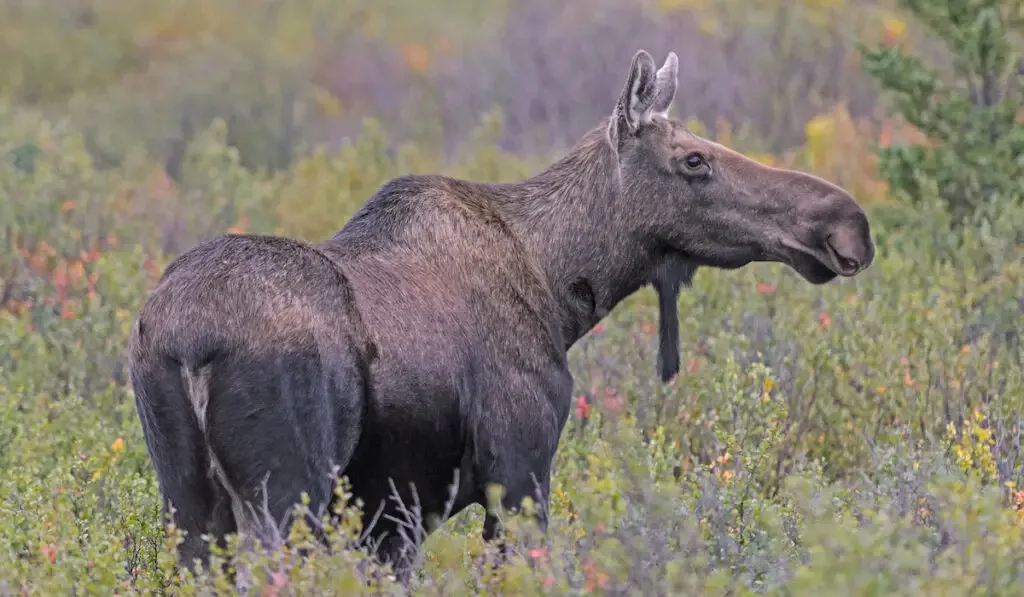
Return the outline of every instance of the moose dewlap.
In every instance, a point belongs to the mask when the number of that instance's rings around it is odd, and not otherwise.
[[[539,502],[538,521],[545,528],[551,462],[571,407],[573,382],[565,354],[574,343],[625,298],[653,280],[674,294],[696,267],[736,268],[758,261],[782,262],[814,285],[857,274],[872,264],[875,250],[865,213],[845,190],[808,174],[765,166],[695,134],[667,115],[676,93],[678,60],[671,52],[660,70],[646,51],[635,53],[618,99],[609,96],[609,114],[559,160],[529,179],[497,183],[474,182],[436,175],[402,176],[384,184],[336,235],[316,245],[270,236],[226,235],[201,243],[172,261],[141,309],[130,340],[131,376],[138,411],[164,503],[186,538],[178,550],[182,566],[206,559],[205,532],[221,541],[235,531],[273,546],[287,531],[287,512],[308,492],[314,514],[327,510],[332,496],[332,472],[336,466],[361,501],[377,555],[408,574],[410,538],[393,519],[400,518],[392,487],[406,504],[418,502],[426,519],[484,502],[491,482],[504,486],[504,507],[516,507],[527,494]],[[489,539],[500,535],[498,517],[487,515],[483,533]]]

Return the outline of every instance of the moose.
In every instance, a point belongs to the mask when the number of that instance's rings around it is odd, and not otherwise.
[[[376,557],[408,575],[410,560],[399,524],[401,502],[418,504],[430,532],[450,516],[473,504],[486,506],[489,485],[502,486],[501,507],[516,510],[527,496],[537,501],[536,522],[545,531],[552,459],[571,409],[574,381],[566,360],[569,349],[621,301],[652,281],[671,299],[697,266],[731,270],[753,262],[779,262],[815,285],[859,274],[873,262],[875,249],[865,212],[844,189],[807,173],[766,166],[696,134],[668,115],[677,90],[678,57],[671,52],[660,69],[645,49],[634,54],[624,85],[612,111],[559,159],[527,179],[501,182],[476,182],[439,175],[403,175],[384,183],[331,238],[314,243],[273,236],[230,234],[203,241],[172,260],[141,307],[130,335],[130,381],[164,507],[185,537],[177,552],[181,566],[209,561],[205,533],[221,543],[230,532],[272,544],[304,491],[314,514],[334,503],[334,473],[347,477],[352,498],[361,500]],[[482,536],[490,542],[504,534],[498,513],[487,511]]]

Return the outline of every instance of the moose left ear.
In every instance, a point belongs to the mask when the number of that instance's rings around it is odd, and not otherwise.
[[[636,133],[642,125],[650,121],[652,107],[656,98],[656,64],[649,53],[641,49],[633,57],[629,74],[611,119],[608,133],[613,146],[618,148],[619,140]]]

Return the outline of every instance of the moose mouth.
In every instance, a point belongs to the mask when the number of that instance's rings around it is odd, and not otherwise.
[[[777,254],[783,262],[788,264],[805,279],[814,284],[825,284],[839,276],[848,277],[854,276],[864,268],[859,261],[845,256],[833,245],[830,234],[823,242],[810,245],[795,239],[789,239],[783,242],[783,247],[781,254]]]
[[[841,275],[846,276],[854,274],[857,267],[850,267],[849,262],[838,255],[834,248],[826,240],[824,250],[815,249],[800,243],[790,244],[782,261],[790,266],[800,275],[812,284],[826,284]]]
[[[736,269],[754,261],[777,261],[787,265],[812,284],[818,285],[827,283],[839,276],[847,277],[855,275],[862,269],[858,263],[843,256],[826,240],[821,248],[815,248],[794,239],[784,243],[773,251],[763,251],[756,257],[746,254],[717,254],[713,259],[699,258],[691,254],[682,252],[676,253],[693,263],[724,269]]]
[[[795,255],[789,260],[789,265],[808,281],[813,284],[824,284],[831,281],[840,275],[824,262],[807,253],[800,252]]]

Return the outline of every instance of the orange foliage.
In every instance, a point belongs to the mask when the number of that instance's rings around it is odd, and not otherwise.
[[[62,319],[74,319],[79,315],[82,298],[96,296],[100,272],[92,271],[92,265],[100,258],[100,248],[94,245],[87,250],[79,250],[77,254],[59,254],[57,249],[44,241],[40,241],[34,250],[23,246],[17,249],[16,254],[28,266],[32,273],[47,281],[53,293],[40,298],[45,306],[59,306]],[[6,304],[0,305],[0,309],[17,317],[32,309],[34,300],[16,296],[8,298]],[[110,235],[108,241],[118,241],[114,235]]]
[[[431,59],[430,52],[424,45],[415,43],[404,44],[401,49],[401,53],[406,66],[415,73],[419,74],[423,73],[429,68]]]
[[[609,579],[607,574],[599,570],[595,565],[592,560],[586,559],[583,563],[585,582],[585,586],[584,591],[591,592],[598,588],[603,589],[607,589],[609,585]]]
[[[613,413],[622,413],[625,409],[625,401],[623,397],[616,395],[614,389],[608,388],[606,391],[606,395],[603,401],[603,408],[607,411]]]
[[[248,219],[246,216],[242,216],[238,222],[233,226],[227,229],[227,234],[244,234],[247,229],[248,223]]]
[[[155,261],[150,258],[148,258],[144,261],[143,266],[151,275],[154,279],[159,277],[160,271],[159,267]]]
[[[933,145],[934,141],[915,127],[907,122],[900,116],[894,116],[883,120],[881,124],[881,129],[879,134],[878,143],[880,147],[888,147],[892,145],[915,144],[929,147]]]
[[[40,551],[42,555],[46,558],[49,563],[53,564],[56,560],[56,547],[51,544],[49,545],[41,546]]]
[[[904,43],[907,39],[907,24],[904,20],[894,17],[888,17],[883,20],[882,26],[883,32],[883,43],[890,47],[895,47]]]
[[[579,418],[584,419],[588,417],[590,409],[590,405],[587,400],[585,395],[581,395],[577,397],[576,404],[576,416]]]
[[[83,263],[87,263],[98,260],[99,255],[99,251],[97,247],[93,246],[88,252],[84,251],[80,252],[79,258]]]
[[[66,262],[60,262],[53,272],[51,278],[51,282],[56,292],[58,300],[63,301],[67,298],[67,290],[69,285]]]
[[[271,583],[267,586],[266,586],[261,594],[264,597],[277,597],[280,593],[281,589],[287,586],[289,579],[287,573],[283,571],[275,571],[271,573]]]

